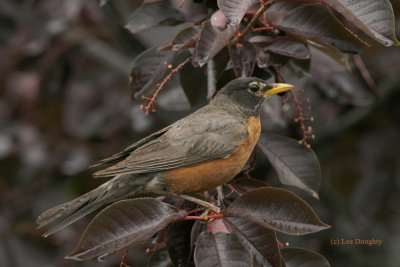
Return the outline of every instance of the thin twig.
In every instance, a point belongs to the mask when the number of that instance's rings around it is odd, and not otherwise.
[[[303,99],[299,99],[294,91],[294,90],[289,91],[289,96],[293,98],[296,108],[298,115],[294,120],[294,122],[299,123],[301,129],[302,135],[302,139],[298,141],[299,144],[303,144],[305,147],[309,148],[312,146],[306,141],[309,139],[315,139],[315,135],[312,132],[312,127],[310,126],[307,127],[305,124],[306,121],[313,122],[315,117],[308,117],[304,115],[304,110],[311,110],[311,108],[308,104],[305,108],[303,104],[311,102],[309,98]],[[276,74],[274,79],[278,82],[286,82],[283,76],[278,68],[273,64],[270,61],[269,64],[274,70]],[[289,100],[289,97],[284,98],[284,104]],[[304,93],[304,90],[299,90],[296,92]]]
[[[263,26],[265,27],[254,28],[253,27],[252,32],[263,31],[272,30],[275,28],[272,26]]]
[[[168,63],[166,64],[169,69],[171,70],[170,72],[164,79],[160,84],[157,84],[158,88],[157,89],[154,93],[152,97],[148,97],[142,96],[142,100],[146,100],[149,101],[147,105],[146,106],[142,105],[140,107],[141,109],[146,111],[146,116],[147,114],[148,116],[150,108],[154,113],[156,111],[155,104],[155,102],[157,98],[159,93],[164,87],[166,83],[170,80],[173,75],[177,72],[193,58],[189,57],[184,60],[184,61],[174,68],[172,68],[172,65],[168,65]]]
[[[128,250],[127,248],[124,252],[120,265],[120,267],[131,267],[125,263],[128,252]]]
[[[261,6],[254,15],[250,21],[247,25],[245,29],[237,36],[227,43],[227,46],[237,43],[244,35],[250,31],[259,18],[265,11],[268,7],[272,5],[277,0],[272,0],[265,2],[261,2]]]
[[[294,121],[299,123],[302,133],[302,138],[303,139],[299,140],[299,144],[303,144],[308,148],[312,147],[308,144],[307,139],[315,139],[315,135],[313,134],[312,133],[312,127],[310,126],[306,127],[305,122],[306,121],[314,122],[314,117],[306,117],[303,112],[304,110],[303,104],[305,103],[309,103],[309,98],[304,99],[300,100],[297,98],[296,94],[293,90],[289,92],[294,101],[298,115],[298,117],[294,119]],[[306,107],[310,108],[309,106]]]
[[[233,192],[235,193],[239,196],[240,196],[243,194],[241,193],[238,191],[237,191],[235,187],[230,184],[226,183],[223,185],[227,187],[232,191],[226,196],[229,197]]]
[[[186,0],[181,0],[181,1],[178,6],[180,8],[185,4]]]

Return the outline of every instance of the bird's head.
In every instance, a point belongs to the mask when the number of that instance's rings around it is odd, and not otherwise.
[[[261,79],[254,77],[248,77],[244,78],[238,78],[231,81],[222,88],[217,94],[216,98],[223,97],[227,97],[231,100],[242,109],[255,114],[259,113],[263,104],[265,100],[270,98],[272,95],[285,92],[292,89],[294,86],[289,84],[283,83],[268,83]]]

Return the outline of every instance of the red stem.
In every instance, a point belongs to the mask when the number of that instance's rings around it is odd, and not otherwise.
[[[275,28],[272,26],[266,26],[264,27],[254,28],[253,27],[252,32],[263,31],[272,30]]]
[[[173,69],[171,65],[166,64],[171,70],[170,72],[164,79],[161,83],[157,85],[158,87],[151,98],[143,96],[142,95],[142,100],[146,100],[150,102],[145,106],[141,105],[141,109],[146,111],[146,115],[150,114],[149,113],[150,107],[153,113],[154,112],[156,111],[155,104],[155,102],[160,92],[164,87],[166,83],[170,80],[173,75],[177,72],[193,58],[189,57],[184,60],[184,61],[174,68]]]

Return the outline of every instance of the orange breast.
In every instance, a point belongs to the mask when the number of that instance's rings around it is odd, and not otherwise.
[[[259,117],[251,117],[247,124],[249,136],[234,151],[230,157],[222,159],[216,159],[199,165],[177,168],[164,172],[166,184],[170,192],[178,194],[185,193],[190,193],[203,192],[214,188],[225,183],[234,177],[239,173],[246,163],[259,138],[261,129]]]

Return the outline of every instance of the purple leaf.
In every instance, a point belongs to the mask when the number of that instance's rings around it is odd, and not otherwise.
[[[157,232],[173,221],[186,217],[186,211],[178,211],[175,207],[152,198],[137,198],[139,199],[126,200],[120,201],[104,209],[94,218],[85,231],[76,249],[69,255],[65,258],[79,260],[100,259],[105,256],[134,244],[138,244],[145,241]]]
[[[300,38],[309,39],[323,44],[327,43],[336,47],[343,52],[352,53],[359,53],[364,50],[368,45],[345,28],[331,13],[328,8],[320,4],[309,5],[286,2],[278,2],[271,6],[267,11],[267,18],[272,25],[277,28],[286,32],[287,34],[296,36]]]
[[[274,53],[294,58],[299,59],[305,60],[306,59],[310,59],[310,52],[307,46],[303,43],[293,38],[287,37],[282,37],[275,40],[269,45],[265,47],[266,50]]]
[[[185,15],[180,11],[164,3],[154,3],[156,4],[141,5],[132,15],[128,22],[125,26],[130,32],[134,34],[143,30],[158,26],[167,25],[176,25],[186,21]]]
[[[248,77],[252,76],[252,74],[256,60],[257,51],[255,46],[248,42],[241,44],[236,44],[229,46],[229,50],[232,63],[234,71],[235,71],[236,77]]]
[[[201,68],[195,67],[191,64],[187,64],[185,67],[180,70],[179,75],[181,85],[188,100],[191,106],[201,105],[205,105],[207,100],[206,98],[207,92],[207,78],[205,68]]]
[[[217,0],[217,3],[219,8],[228,20],[229,24],[233,26],[238,26],[240,23],[246,12],[249,8],[251,6],[257,3],[259,1],[255,0]]]
[[[281,251],[286,267],[296,267],[300,266],[305,267],[316,267],[314,266],[323,267],[330,267],[330,265],[328,261],[321,255],[313,251],[307,250],[308,249],[296,248],[283,248]]]
[[[258,145],[274,168],[278,176],[281,183],[288,185],[295,186],[307,192],[316,198],[318,198],[317,192],[319,189],[321,177],[321,171],[319,162],[316,156],[312,150],[298,143],[298,141],[281,136],[262,134],[259,140]]]
[[[200,67],[206,64],[208,60],[216,55],[226,44],[236,32],[238,28],[232,26],[228,24],[226,29],[221,30],[217,27],[213,27],[210,20],[209,20],[202,23],[202,28],[200,34],[200,38],[197,44],[193,60],[194,64],[198,64]]]
[[[394,44],[400,45],[399,41],[396,39],[395,30],[395,20],[391,3],[387,0],[365,0],[361,1],[347,0],[321,0],[321,2],[334,9],[361,30],[368,35],[386,46],[390,46]]]
[[[263,226],[256,223],[250,221],[245,218],[225,217],[225,224],[231,232],[236,233],[242,243],[246,246],[253,255],[254,259],[257,263],[257,266],[274,267],[281,267],[281,263],[282,261],[280,251],[277,243],[277,239],[275,231],[269,229]]]
[[[311,41],[308,42],[310,48],[310,46],[315,48],[327,55],[334,60],[339,63],[343,66],[348,70],[350,71],[350,68],[348,60],[348,55],[345,54],[340,51],[335,47],[328,44],[326,44],[322,45]]]
[[[173,51],[174,50],[180,50],[186,48],[194,48],[200,36],[200,31],[199,27],[195,26],[191,26],[183,29],[177,33],[174,37],[171,42]]]
[[[235,267],[252,266],[252,255],[248,250],[239,240],[236,234],[219,232],[214,235],[204,230],[198,237],[194,255],[194,260],[197,267],[205,267],[224,266]]]
[[[175,222],[169,226],[166,234],[165,241],[173,266],[179,267],[180,266],[187,266],[190,259],[192,250],[191,241],[191,232],[193,225],[193,221],[185,220],[186,221]]]
[[[229,217],[247,218],[247,220],[259,223],[273,230],[289,234],[298,235],[316,232],[330,227],[322,222],[307,203],[289,191],[283,189],[270,187],[260,188],[247,192],[235,200],[230,207],[224,210],[223,214]]]
[[[153,48],[149,48],[151,49],[146,50],[137,56],[134,60],[132,65],[131,74],[131,83],[130,85],[132,94],[137,97],[150,90],[162,79],[168,70],[168,69],[164,64],[164,62],[172,62],[174,57],[175,53],[170,51],[159,51]]]

